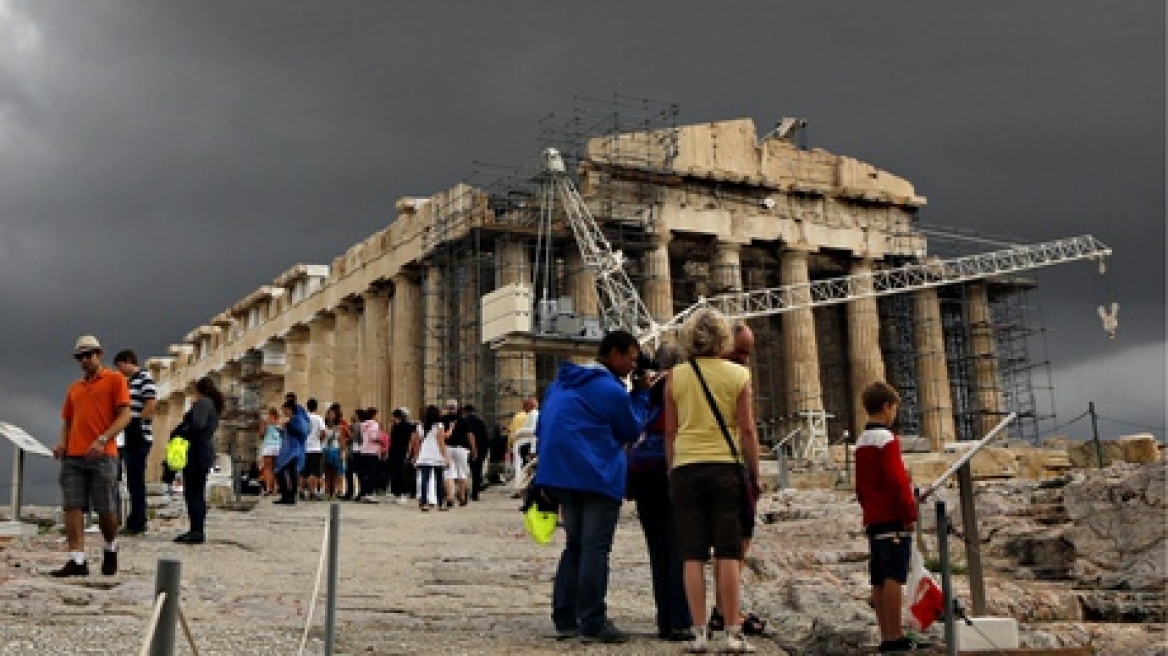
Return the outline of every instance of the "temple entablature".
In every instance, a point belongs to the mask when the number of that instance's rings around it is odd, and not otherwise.
[[[286,289],[289,297],[289,303],[293,305],[297,304],[320,289],[330,276],[330,267],[326,265],[297,264],[283,273],[274,280],[274,285]]]

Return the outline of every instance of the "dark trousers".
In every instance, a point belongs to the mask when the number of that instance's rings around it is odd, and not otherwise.
[[[276,472],[276,477],[278,489],[281,497],[281,501],[294,503],[296,501],[299,478],[295,459],[292,459],[282,468]]]
[[[663,636],[675,630],[690,628],[693,624],[684,591],[683,567],[676,530],[675,514],[670,494],[667,474],[661,472],[644,474],[635,499],[637,513],[645,537],[650,564],[658,633]]]
[[[409,495],[412,486],[408,484],[406,454],[405,452],[395,452],[391,451],[388,456],[390,472],[390,492],[395,496]]]
[[[387,455],[384,459],[378,459],[377,470],[376,491],[383,493],[388,491],[391,483],[392,469],[392,465]]]
[[[358,454],[358,470],[359,494],[361,497],[372,496],[377,488],[377,483],[381,464],[379,456],[367,454]]]
[[[183,472],[183,493],[187,509],[191,533],[205,533],[205,521],[207,512],[206,493],[206,487],[208,475],[208,470],[194,467],[187,467]]]
[[[471,499],[478,500],[480,491],[484,488],[484,480],[483,476],[486,459],[486,454],[480,451],[475,458],[470,461],[471,487]]]
[[[130,429],[127,427],[127,443],[121,452],[123,461],[125,478],[130,499],[130,511],[125,520],[125,529],[135,531],[144,531],[147,526],[147,514],[146,483],[145,478],[147,462],[151,444],[142,440],[143,445],[131,445],[129,438]]]
[[[606,598],[609,574],[609,559],[620,509],[620,501],[602,494],[554,489],[555,496],[559,499],[567,541],[559,562],[554,581],[552,618],[557,631],[578,630],[581,635],[596,635],[604,628],[606,621]]]
[[[345,492],[342,498],[347,499],[355,498],[354,497],[359,480],[359,475],[358,470],[359,466],[360,454],[349,452],[347,456],[345,476]]]

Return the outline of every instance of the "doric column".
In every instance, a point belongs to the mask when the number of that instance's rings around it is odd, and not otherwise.
[[[861,393],[870,383],[886,380],[885,366],[880,348],[878,306],[875,297],[854,299],[846,305],[849,369],[853,403],[852,434],[858,437],[866,420],[866,414],[860,398]],[[860,276],[872,273],[872,262],[869,258],[852,262],[851,274]],[[852,285],[852,293],[857,295],[872,292],[872,278],[861,278]]]
[[[956,435],[940,305],[936,288],[926,288],[913,293],[916,322],[913,330],[916,365],[919,409],[921,420],[921,433],[929,440],[931,451],[940,452],[946,442],[955,440]]]
[[[311,354],[309,380],[313,389],[311,396],[315,397],[321,405],[321,413],[331,403],[336,400],[336,374],[335,370],[336,342],[336,316],[327,312],[316,315],[309,323]]]
[[[432,265],[426,268],[423,299],[424,318],[422,324],[424,333],[423,376],[423,404],[433,403],[438,404],[444,391],[445,373],[450,361],[450,354],[445,352],[447,342],[444,338],[448,327],[445,299],[442,291],[444,278],[443,273],[439,267]]]
[[[715,294],[734,292],[739,292],[743,290],[741,264],[741,244],[720,240],[716,242],[711,264],[711,276],[713,280]]]
[[[573,304],[573,311],[578,315],[593,317],[599,315],[599,301],[593,272],[585,267],[582,255],[574,245],[566,249],[565,262],[567,277],[568,294]]]
[[[302,405],[313,393],[310,389],[309,368],[310,353],[309,332],[305,326],[299,325],[292,327],[284,337],[286,369],[283,380],[285,394],[291,392],[297,395],[298,402]]]
[[[348,414],[356,408],[359,401],[358,390],[358,373],[359,315],[353,303],[347,302],[338,305],[334,310],[333,393],[334,400],[341,405],[343,411]]]
[[[784,353],[783,361],[787,386],[787,409],[790,414],[812,410],[823,410],[817,341],[813,313],[809,307],[782,313]],[[808,250],[789,249],[783,251],[781,261],[781,277],[783,285],[804,284],[809,282]],[[809,293],[793,295],[795,301],[809,300]]]
[[[659,322],[663,322],[673,317],[674,313],[669,252],[668,246],[672,239],[671,233],[667,231],[651,234],[652,248],[645,253],[644,260],[646,277],[643,287],[646,307],[652,317]]]
[[[239,362],[228,362],[218,373],[218,387],[224,395],[226,404],[224,415],[220,424],[220,428],[215,435],[215,452],[231,454],[236,457],[245,457],[250,453],[245,450],[249,445],[247,438],[250,426],[250,418],[243,413],[241,405],[243,390],[241,380],[241,366]]]
[[[974,395],[977,400],[978,422],[978,439],[989,432],[1002,419],[1003,405],[997,357],[997,345],[989,303],[986,284],[981,281],[967,285],[968,301],[966,305],[967,321],[970,332],[970,348],[973,359]]]
[[[421,355],[423,343],[422,302],[420,285],[416,275],[411,273],[402,273],[394,277],[394,294],[392,300],[393,313],[390,368],[393,381],[394,403],[408,408],[413,419],[420,419],[423,408],[422,369]]]
[[[522,397],[535,393],[535,363],[533,354],[521,352],[497,352],[496,357],[499,401],[498,405],[500,416],[509,417],[521,408]],[[499,263],[499,286],[519,283],[532,286],[530,256],[526,244],[515,242],[502,242],[499,247],[498,255]]]
[[[360,379],[359,397],[361,406],[377,408],[383,420],[388,413],[390,384],[389,375],[389,297],[386,290],[378,285],[363,292],[364,312],[362,349],[360,365],[364,365]]]

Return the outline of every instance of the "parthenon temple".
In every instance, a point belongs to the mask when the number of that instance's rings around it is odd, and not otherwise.
[[[158,434],[178,424],[196,379],[211,375],[229,398],[217,450],[249,457],[255,454],[261,411],[281,404],[285,392],[341,404],[347,414],[357,407],[406,408],[416,417],[424,406],[450,397],[475,404],[488,424],[505,426],[526,395],[542,393],[561,357],[583,357],[540,349],[498,349],[483,341],[480,298],[498,288],[520,282],[564,299],[560,310],[583,320],[598,315],[597,290],[569,230],[560,222],[544,240],[538,228],[543,201],[532,177],[496,186],[461,183],[427,197],[402,197],[389,224],[325,264],[297,264],[195,328],[146,365],[159,382]],[[562,149],[588,206],[623,260],[651,315],[663,322],[701,297],[732,290],[756,289],[888,268],[933,257],[917,216],[926,202],[910,181],[862,161],[805,145],[801,122],[760,135],[750,118],[689,125],[662,124],[582,135],[577,143],[550,144]],[[857,392],[872,380],[887,379],[904,397],[900,431],[921,436],[932,447],[982,434],[998,422],[1006,407],[1032,409],[1034,401],[1022,319],[1028,280],[990,280],[793,311],[749,321],[758,341],[751,365],[763,438],[779,438],[815,414],[823,417],[832,440],[863,425]]]

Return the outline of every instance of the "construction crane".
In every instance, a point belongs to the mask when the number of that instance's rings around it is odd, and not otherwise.
[[[714,307],[731,319],[759,318],[795,310],[847,302],[862,298],[885,296],[922,289],[978,280],[1081,260],[1097,260],[1103,273],[1105,258],[1111,255],[1111,249],[1092,236],[1086,235],[1027,245],[1019,245],[986,253],[950,259],[938,259],[881,270],[766,289],[723,294],[701,299],[664,323],[657,322],[650,314],[624,269],[623,254],[611,246],[568,174],[560,153],[550,148],[543,151],[545,204],[558,199],[582,255],[584,266],[594,273],[600,304],[602,325],[605,330],[625,330],[636,336],[642,345],[655,350],[664,334],[677,328],[696,310],[703,307]]]

